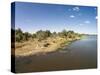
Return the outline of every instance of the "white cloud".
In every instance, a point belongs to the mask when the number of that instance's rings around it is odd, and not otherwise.
[[[83,23],[90,24],[90,21],[86,20],[88,21],[86,21]]]
[[[81,9],[79,7],[75,7],[74,6],[73,11],[79,11]]]
[[[74,15],[70,15],[70,18],[74,18],[75,16]]]

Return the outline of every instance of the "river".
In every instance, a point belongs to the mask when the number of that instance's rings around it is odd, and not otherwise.
[[[60,50],[59,51],[46,54],[42,55],[36,56],[23,57],[19,59],[16,59],[16,63],[15,68],[16,66],[16,72],[33,72],[46,71],[61,70],[69,70],[82,69],[97,68],[97,36],[86,36],[88,37],[77,41],[75,41],[68,46],[65,46],[64,49]]]

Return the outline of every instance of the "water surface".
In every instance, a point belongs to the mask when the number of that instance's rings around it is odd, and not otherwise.
[[[16,58],[16,72],[32,72],[45,71],[60,70],[66,70],[77,69],[81,69],[96,68],[97,66],[97,36],[86,36],[88,37],[77,41],[75,41],[68,46],[65,46],[64,49],[60,50],[59,51],[46,54],[43,55],[33,56],[26,57]]]

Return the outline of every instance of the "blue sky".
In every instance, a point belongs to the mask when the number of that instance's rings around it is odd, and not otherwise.
[[[18,29],[16,28],[20,28],[25,32],[31,32],[31,33],[35,32],[39,30],[50,30],[52,32],[57,31],[55,32],[59,32],[63,30],[64,29],[68,30],[72,30],[79,33],[93,34],[97,34],[97,8],[95,7],[82,6],[70,5],[61,5],[47,4],[31,3],[16,2],[15,11],[15,28]]]

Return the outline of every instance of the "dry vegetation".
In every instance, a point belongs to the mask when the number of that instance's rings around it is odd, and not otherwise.
[[[80,39],[82,35],[77,33],[75,33],[72,31],[68,31],[68,32],[64,30],[62,32],[58,33],[54,32],[54,33],[49,32],[51,31],[45,31],[47,32],[43,31],[41,31],[41,30],[36,33],[37,34],[32,34],[34,35],[27,33],[29,32],[24,33],[19,29],[20,30],[16,30],[15,34],[16,33],[15,41],[16,39],[15,45],[15,56],[25,56],[34,55],[45,54],[49,52],[57,51],[59,48],[64,48],[62,47],[66,44],[67,45],[73,41],[76,40]],[[12,56],[14,53],[13,54],[14,50],[14,49],[12,49]]]

